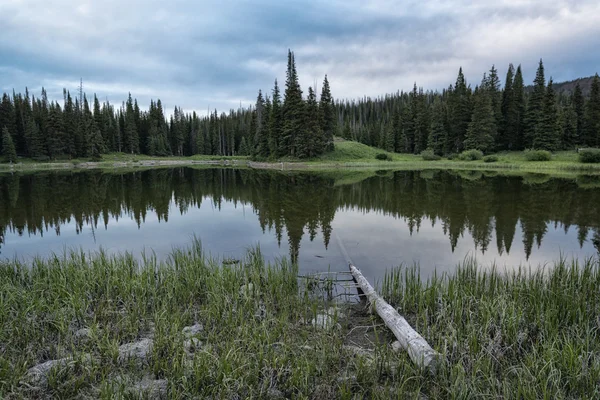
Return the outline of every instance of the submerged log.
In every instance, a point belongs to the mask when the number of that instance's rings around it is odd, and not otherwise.
[[[441,360],[441,355],[433,349],[419,333],[415,331],[405,319],[375,291],[368,281],[354,265],[350,264],[350,270],[358,285],[367,297],[369,301],[389,329],[393,332],[401,346],[407,351],[412,361],[417,365],[434,373]]]

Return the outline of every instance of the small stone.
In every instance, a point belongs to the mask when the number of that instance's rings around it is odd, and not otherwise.
[[[195,323],[197,324],[183,328],[182,332],[184,336],[188,337],[188,338],[198,334],[204,330],[203,325],[199,323]]]
[[[315,327],[321,329],[329,330],[335,328],[341,330],[341,325],[335,322],[334,318],[327,314],[317,314],[316,318],[312,319],[311,324]]]
[[[393,351],[395,352],[399,352],[404,349],[403,348],[399,341],[394,341],[391,345]]]
[[[344,344],[343,349],[351,353],[355,356],[361,356],[369,358],[371,358],[373,355],[372,351],[356,346],[352,345],[345,345]]]
[[[282,391],[279,390],[275,388],[269,388],[267,392],[267,398],[272,399],[284,399],[285,397]]]
[[[148,399],[156,400],[163,399],[167,399],[167,392],[168,384],[167,380],[162,379],[158,380],[151,379],[150,377],[144,377],[142,380],[133,386],[133,391],[137,394],[142,393],[146,394]]]
[[[250,282],[250,283],[245,284],[240,287],[240,294],[246,297],[252,297],[255,293],[254,294],[255,290],[254,284]]]
[[[185,341],[184,342],[184,348],[187,353],[192,353],[201,348],[202,347],[202,343],[199,339],[195,338],[192,338]]]
[[[316,316],[317,317],[312,319],[311,324],[315,327],[321,329],[330,329],[333,327],[334,323],[333,319],[330,315],[324,314],[319,314]]]
[[[124,344],[119,347],[119,355],[118,359],[122,362],[131,359],[135,359],[141,361],[145,361],[152,350],[153,342],[151,339],[143,339],[137,342],[129,343]]]
[[[91,335],[91,330],[88,328],[82,328],[74,332],[74,337],[77,339],[86,339],[90,337]]]
[[[29,369],[26,375],[26,380],[32,384],[38,386],[46,386],[48,375],[53,368],[65,368],[74,363],[79,361],[83,363],[87,363],[91,360],[91,356],[89,354],[85,354],[78,358],[68,357],[56,360],[50,360],[35,366]]]

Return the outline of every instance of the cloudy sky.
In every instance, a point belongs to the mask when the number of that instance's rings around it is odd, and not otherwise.
[[[334,97],[353,98],[411,89],[414,82],[426,89],[442,89],[454,81],[459,67],[463,67],[469,83],[478,84],[483,73],[494,63],[503,76],[509,62],[523,65],[526,81],[532,81],[538,59],[543,58],[547,73],[557,81],[592,75],[600,69],[600,2],[596,0],[485,0],[474,2],[469,0],[395,1],[391,0],[217,1],[179,0],[0,0],[0,91],[23,90],[26,86],[36,94],[44,86],[52,98],[60,99],[63,86],[75,92],[82,77],[85,91],[116,102],[122,101],[130,91],[145,107],[151,98],[160,98],[170,110],[176,103],[188,111],[215,108],[225,110],[252,103],[259,88],[270,91],[274,78],[284,81],[287,48],[294,50],[303,89],[329,74]]]

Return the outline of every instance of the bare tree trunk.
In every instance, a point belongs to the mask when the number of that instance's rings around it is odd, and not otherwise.
[[[438,364],[441,360],[441,355],[430,347],[423,337],[418,334],[399,313],[382,298],[374,289],[363,275],[354,265],[350,264],[350,270],[354,278],[368,299],[371,304],[390,330],[394,333],[400,344],[408,353],[412,361],[417,365],[434,373]]]

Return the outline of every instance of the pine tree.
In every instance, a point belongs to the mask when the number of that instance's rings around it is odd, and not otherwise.
[[[524,120],[526,112],[524,81],[520,64],[517,68],[512,86],[513,90],[514,114],[511,120],[513,124],[511,128],[512,134],[511,144],[509,150],[520,150],[524,148],[525,139],[524,138]]]
[[[428,146],[436,155],[442,155],[444,151],[444,145],[446,142],[448,133],[445,124],[446,108],[445,104],[439,96],[433,101],[431,129],[428,140]]]
[[[463,73],[462,68],[460,68],[456,83],[450,96],[449,103],[449,122],[450,127],[449,144],[449,152],[461,152],[470,121],[472,112],[471,108],[470,99],[471,95],[466,83]]]
[[[481,87],[476,90],[473,96],[474,101],[473,108],[473,114],[467,132],[464,143],[464,149],[476,149],[485,152],[492,150],[497,132],[496,122],[492,106],[491,91],[486,82],[485,76]]]
[[[262,91],[259,90],[255,107],[255,123],[253,131],[253,155],[262,159],[269,157],[269,141],[267,125],[267,116],[265,112],[265,102],[262,95]]]
[[[418,154],[419,153],[427,148],[427,141],[430,134],[431,122],[429,118],[429,110],[426,97],[421,88],[416,99],[416,111],[417,111],[415,123],[415,142],[414,153]]]
[[[59,105],[52,103],[49,108],[48,115],[48,121],[46,125],[46,133],[48,154],[52,160],[65,154],[66,135],[64,129],[63,114]]]
[[[319,105],[316,99],[316,95],[312,87],[309,87],[308,92],[308,96],[305,108],[306,112],[305,119],[305,124],[307,135],[306,145],[307,147],[307,157],[312,158],[323,153],[327,147],[326,143],[328,139],[326,138],[322,129],[323,124],[319,110]]]
[[[306,156],[299,151],[304,151],[306,138],[304,126],[304,103],[302,99],[302,92],[298,80],[294,58],[294,54],[288,50],[288,64],[286,76],[286,87],[283,106],[283,127],[280,144],[280,155],[288,155],[294,157],[299,157]]]
[[[43,139],[41,136],[39,128],[37,124],[31,115],[26,122],[25,131],[25,135],[28,151],[28,156],[36,160],[45,160],[48,158],[45,144]]]
[[[574,144],[578,145],[583,140],[585,140],[584,136],[585,118],[585,101],[579,82],[577,82],[574,89],[572,100],[573,107],[575,112],[577,116],[577,143]]]
[[[514,96],[513,82],[514,78],[514,67],[510,63],[506,76],[504,90],[502,94],[501,111],[502,117],[501,122],[498,126],[498,133],[497,148],[501,150],[508,150],[514,147],[515,132],[516,104]]]
[[[600,79],[597,73],[592,82],[589,100],[588,99],[585,115],[585,127],[584,136],[585,144],[590,147],[595,147],[600,146]]]
[[[578,143],[577,114],[572,100],[562,110],[562,129],[561,148],[563,149],[570,150],[575,149]]]
[[[92,129],[91,134],[87,137],[89,137],[89,152],[88,156],[95,161],[102,159],[102,153],[104,146],[103,138],[99,129],[96,126],[94,121],[91,125],[92,125]]]
[[[280,91],[279,89],[277,80],[275,80],[272,95],[273,96],[272,101],[271,110],[269,118],[269,154],[273,157],[277,157],[279,155],[279,144],[282,133],[282,107]]]
[[[502,93],[500,89],[500,79],[498,75],[498,71],[493,64],[490,70],[486,84],[488,89],[492,105],[492,109],[496,123],[497,127],[501,125],[503,120],[501,106],[502,108]]]
[[[330,86],[327,75],[325,75],[322,88],[319,106],[320,117],[321,121],[321,127],[324,137],[324,151],[333,151],[334,147],[333,136],[336,129],[336,122],[333,98],[332,98]]]
[[[558,113],[552,79],[550,79],[546,91],[543,104],[541,117],[537,124],[537,128],[535,132],[533,143],[533,148],[544,150],[553,151],[558,150],[560,138],[560,128],[558,120]]]
[[[5,162],[11,163],[17,163],[17,156],[16,151],[12,137],[7,127],[2,127],[2,154],[5,158]]]
[[[15,115],[14,105],[11,101],[9,96],[5,93],[3,95],[2,100],[0,103],[0,130],[3,130],[5,127],[10,133],[14,144],[14,138],[12,135],[16,134]],[[0,151],[2,151],[2,146],[0,146]]]
[[[525,147],[529,147],[533,146],[538,131],[540,131],[543,117],[544,100],[546,96],[546,85],[545,81],[543,61],[540,60],[534,81],[534,86],[528,102],[525,123]]]

